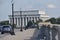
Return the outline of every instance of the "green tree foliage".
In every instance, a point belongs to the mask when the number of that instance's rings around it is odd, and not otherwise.
[[[51,18],[45,21],[46,22],[51,22],[52,24],[56,24],[56,18]]]
[[[27,26],[31,26],[33,23],[33,21],[28,21]]]
[[[44,20],[39,19],[36,23],[36,24],[43,21]]]
[[[56,19],[57,24],[60,24],[60,17]]]
[[[14,26],[14,28],[16,28],[16,24],[11,24],[13,25],[9,24],[12,26]]]
[[[1,20],[0,25],[12,25],[10,24],[9,24],[9,20],[5,20],[7,21],[2,21]],[[14,24],[14,28],[16,28],[16,24]]]
[[[7,21],[2,21],[1,20],[0,25],[8,25],[9,23],[8,19]]]

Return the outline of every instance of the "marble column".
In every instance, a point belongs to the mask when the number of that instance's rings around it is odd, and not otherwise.
[[[32,17],[33,19],[33,23],[34,21],[34,17]]]
[[[28,16],[27,18],[27,24],[28,22]]]
[[[26,26],[26,21],[24,16],[24,26]]]
[[[31,18],[30,16],[30,20],[31,22]]]
[[[11,21],[10,23],[11,19],[10,17],[9,20],[9,24],[11,24]]]
[[[36,22],[35,16],[34,18],[34,22]]]
[[[14,17],[14,24],[16,24],[16,19]]]
[[[22,24],[21,22],[21,26],[23,26],[23,16],[21,19]]]
[[[33,17],[31,17],[31,22],[33,19]]]
[[[18,25],[19,22],[17,17],[17,27],[19,27],[19,23]]]
[[[37,21],[37,17],[35,17],[36,23]]]
[[[28,21],[30,21],[30,17],[28,17]]]
[[[39,20],[37,16],[37,22]]]
[[[24,28],[24,17],[22,17],[22,25]]]
[[[20,18],[18,18],[18,25],[20,28]]]
[[[20,19],[20,28],[21,26],[21,17]]]
[[[26,23],[27,26],[27,17],[25,17]]]
[[[38,16],[38,21],[40,19]]]
[[[12,18],[10,18],[10,23],[12,26]]]
[[[16,22],[16,26],[17,24],[17,18],[15,18]]]

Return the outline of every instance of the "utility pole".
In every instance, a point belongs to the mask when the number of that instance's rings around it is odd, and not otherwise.
[[[13,0],[11,1],[12,3],[12,17],[13,21],[12,28],[12,33],[10,34],[15,35],[14,28],[14,5]]]
[[[21,27],[20,31],[22,32],[23,31],[22,24],[22,20],[23,22],[22,17],[22,12],[20,8],[20,12],[21,22]]]

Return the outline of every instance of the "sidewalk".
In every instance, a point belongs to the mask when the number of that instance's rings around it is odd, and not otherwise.
[[[37,33],[35,31],[36,31],[36,29],[28,29],[23,31],[23,32],[18,31],[18,32],[15,33],[16,35],[13,35],[13,36],[9,35],[5,37],[2,40],[30,40],[32,37],[36,37],[37,36]],[[36,34],[35,33],[36,33]],[[0,40],[1,40],[1,39]]]

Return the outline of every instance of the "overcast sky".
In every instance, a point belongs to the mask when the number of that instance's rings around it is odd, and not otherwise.
[[[17,11],[18,10],[19,12],[20,8],[23,10],[32,10],[36,9],[41,10],[41,9],[45,11],[46,13],[47,14],[51,17],[59,17],[60,15],[60,0],[14,0],[14,10]],[[6,20],[10,18],[7,16],[12,14],[11,11],[11,0],[2,0],[1,2],[3,3],[0,3],[0,22],[2,20]]]

